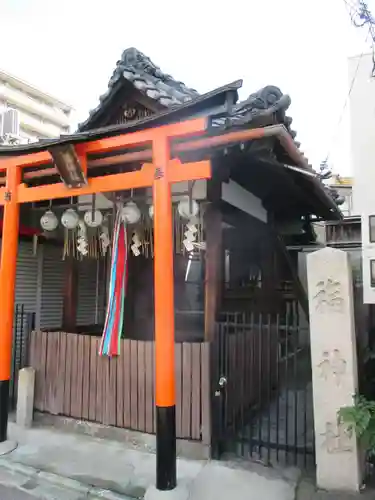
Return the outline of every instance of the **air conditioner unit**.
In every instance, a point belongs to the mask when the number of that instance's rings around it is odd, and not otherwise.
[[[2,116],[2,130],[0,135],[9,135],[15,137],[19,137],[20,127],[20,123],[19,114],[18,110],[12,108],[8,108],[3,111]]]

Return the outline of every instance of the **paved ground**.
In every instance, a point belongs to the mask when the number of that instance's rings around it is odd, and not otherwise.
[[[249,456],[258,461],[273,464],[278,467],[293,464],[302,469],[315,467],[313,454],[314,442],[313,404],[311,376],[311,366],[309,353],[301,350],[296,357],[291,356],[285,364],[279,379],[279,390],[269,405],[263,412],[253,416],[252,421],[238,433],[242,439],[237,444],[237,455],[242,456]],[[276,451],[276,446],[267,447],[267,443],[274,445],[289,445],[291,450],[297,445],[301,452],[295,455],[292,450],[288,454],[281,450]],[[265,444],[260,449],[253,444],[261,440]],[[236,445],[231,443],[232,449]]]
[[[155,455],[147,451],[131,448],[128,444],[60,431],[48,428],[35,428],[25,431],[12,424],[10,428],[10,436],[18,441],[18,448],[7,456],[0,459],[0,484],[10,487],[20,487],[35,498],[67,500],[98,499],[141,499],[155,485]],[[226,500],[230,498],[240,500],[294,500],[299,473],[296,469],[275,470],[244,462],[222,462],[179,459],[177,468],[179,486],[187,491],[189,498],[196,500]],[[114,492],[115,496],[109,496],[110,491]],[[168,494],[162,498],[172,498]]]
[[[136,500],[126,496],[115,494],[111,492],[49,473],[42,472],[15,462],[4,460],[3,457],[0,461],[0,500],[36,500],[34,499],[46,500]]]
[[[296,496],[295,500],[375,500],[375,489],[372,487],[368,489],[365,489],[360,493],[356,495],[355,494],[335,493],[330,493],[322,491],[317,491],[312,478],[303,478],[299,483],[296,492]]]
[[[4,485],[0,485],[0,500],[35,500],[35,497],[27,493],[21,491],[16,488],[3,486]]]
[[[375,490],[364,491],[359,495],[336,494],[317,491],[311,477],[301,477],[298,469],[273,469],[243,461],[219,462],[213,461],[178,459],[179,495],[151,495],[155,481],[155,456],[147,446],[116,441],[68,432],[47,427],[36,427],[27,431],[18,429],[15,425],[10,424],[10,436],[18,441],[18,448],[10,454],[0,458],[0,500],[29,500],[37,498],[45,500],[127,500],[144,499],[163,499],[226,500],[232,498],[236,500],[349,500],[375,500]]]

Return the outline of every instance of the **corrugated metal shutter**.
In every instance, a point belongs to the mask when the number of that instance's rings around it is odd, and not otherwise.
[[[20,240],[18,247],[16,277],[15,302],[15,320],[13,326],[14,337],[13,337],[12,360],[10,393],[11,397],[11,405],[15,400],[15,396],[17,389],[16,383],[18,371],[25,359],[26,336],[28,329],[32,324],[30,323],[31,317],[25,313],[35,313],[37,306],[38,256],[33,254],[33,246],[31,242]]]
[[[108,288],[109,283],[108,282],[108,277],[109,273],[108,270],[110,267],[109,260],[108,262],[109,254],[107,257],[100,260],[99,274],[98,293],[97,301],[98,311],[97,310],[98,323],[104,325],[105,319],[107,298]]]
[[[103,260],[98,260],[86,258],[78,263],[78,296],[77,319],[77,325],[87,325],[102,324],[104,320],[104,296],[105,286],[103,269],[104,265]]]
[[[33,246],[31,241],[20,241],[18,247],[16,278],[15,303],[15,312],[14,335],[15,335],[13,347],[13,361],[12,374],[15,374],[15,367],[19,366],[25,344],[25,335],[28,324],[28,317],[23,313],[35,313],[37,305],[37,287],[38,265],[38,257],[33,255]]]
[[[95,325],[95,320],[96,292],[97,286],[97,261],[93,259],[85,258],[78,263],[78,294],[77,317],[77,325]]]
[[[64,267],[64,261],[62,261],[62,248],[46,244],[43,246],[42,285],[41,300],[40,327],[45,329],[50,328],[61,328],[62,324],[63,306]]]
[[[20,241],[18,249],[16,280],[16,286],[15,303],[17,304],[24,305],[25,312],[35,313],[37,305],[37,287],[38,265],[38,257],[33,255],[33,247],[32,242],[26,241]]]

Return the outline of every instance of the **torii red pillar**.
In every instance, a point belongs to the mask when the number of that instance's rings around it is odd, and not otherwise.
[[[19,205],[17,199],[17,191],[20,180],[21,171],[19,167],[7,168],[6,189],[4,207],[3,228],[1,250],[0,283],[1,283],[0,296],[0,410],[0,443],[6,441],[7,437],[9,393],[9,385],[11,374],[12,340],[13,336],[13,321],[15,292],[16,270],[18,247],[19,217]]]
[[[157,467],[156,476],[157,480],[156,487],[161,490],[169,490],[176,487],[176,430],[175,407],[175,380],[174,289],[173,252],[173,232],[171,186],[168,177],[168,167],[170,154],[168,136],[160,136],[153,144],[153,157],[155,169],[155,178],[153,188],[154,214],[154,277],[155,337],[155,378],[156,384],[155,393],[156,411]]]

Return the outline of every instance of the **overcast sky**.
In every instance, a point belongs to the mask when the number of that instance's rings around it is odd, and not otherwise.
[[[9,71],[48,92],[71,103],[76,109],[76,121],[83,121],[87,116],[89,109],[97,105],[99,95],[105,92],[108,80],[122,51],[129,46],[134,46],[145,53],[166,72],[202,92],[240,78],[244,79],[242,98],[268,84],[276,85],[291,96],[292,104],[290,111],[303,150],[316,169],[329,151],[334,170],[343,174],[350,174],[349,148],[346,116],[338,131],[337,124],[348,92],[347,57],[363,51],[365,47],[366,31],[352,27],[343,0],[239,0],[235,1],[193,0],[182,2],[175,0],[144,0],[140,2],[121,0],[62,0],[0,0],[0,68]],[[375,13],[375,0],[369,0],[369,5]]]

